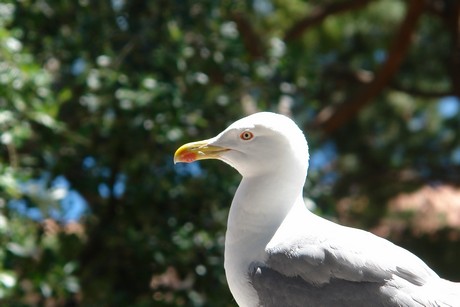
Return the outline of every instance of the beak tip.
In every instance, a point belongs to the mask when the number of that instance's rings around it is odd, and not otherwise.
[[[178,150],[174,156],[174,164],[181,163],[191,163],[195,161],[197,156],[195,153],[185,150]]]
[[[176,164],[184,162],[180,157],[179,155],[175,155],[173,161],[174,161],[174,165],[176,165]]]

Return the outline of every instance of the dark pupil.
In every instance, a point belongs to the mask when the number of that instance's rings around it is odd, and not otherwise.
[[[250,137],[249,133],[245,133],[244,136],[244,138],[248,139]]]

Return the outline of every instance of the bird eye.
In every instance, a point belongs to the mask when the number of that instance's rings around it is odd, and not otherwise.
[[[245,131],[241,133],[240,136],[241,139],[246,141],[252,139],[254,137],[253,133],[252,133],[249,131]]]

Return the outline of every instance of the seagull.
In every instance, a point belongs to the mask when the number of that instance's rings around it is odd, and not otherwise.
[[[460,306],[460,283],[455,283],[441,278],[420,259],[410,252],[388,241],[369,232],[336,224],[310,212],[304,202],[303,190],[308,168],[308,145],[303,133],[291,119],[283,115],[269,112],[260,112],[238,120],[218,135],[207,140],[189,143],[182,146],[175,152],[174,161],[187,163],[207,159],[218,159],[232,166],[243,176],[231,204],[225,240],[224,266],[229,288],[238,305],[244,307],[271,306]]]

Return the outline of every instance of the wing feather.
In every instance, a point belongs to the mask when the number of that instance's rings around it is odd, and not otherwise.
[[[284,240],[276,244],[270,243],[266,250],[268,257],[266,261],[268,266],[288,276],[299,276],[308,282],[315,284],[323,284],[329,282],[332,278],[360,282],[358,281],[378,282],[391,279],[395,275],[415,285],[420,286],[433,277],[439,277],[422,260],[406,250],[384,239],[364,231],[326,222],[321,229],[321,234],[313,231],[306,235],[295,236]]]

